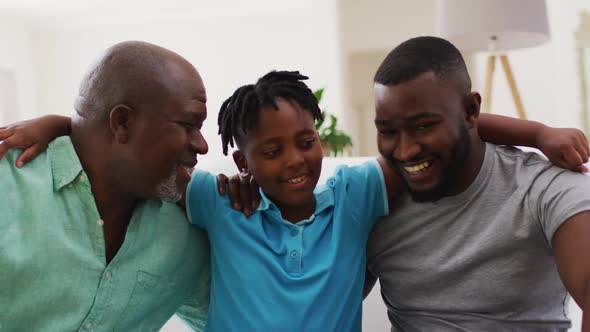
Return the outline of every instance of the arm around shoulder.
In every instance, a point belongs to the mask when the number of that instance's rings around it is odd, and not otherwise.
[[[590,240],[590,211],[584,211],[571,217],[560,226],[555,233],[551,241],[559,272],[562,280],[566,288],[583,311],[582,326],[582,332],[590,332]]]
[[[482,139],[489,142],[500,145],[516,145],[536,148],[542,151],[553,164],[560,167],[577,171],[587,171],[586,167],[581,164],[587,162],[590,155],[590,149],[587,138],[581,130],[573,128],[556,128],[550,127],[538,122],[518,119],[504,116],[488,114],[480,114],[478,121],[478,130]]]
[[[37,118],[20,122],[9,126],[0,128],[0,159],[11,149],[16,148],[20,148],[25,149],[16,161],[16,166],[20,167],[37,156],[46,149],[49,142],[60,136],[69,135],[71,131],[71,118],[57,115],[48,115]]]

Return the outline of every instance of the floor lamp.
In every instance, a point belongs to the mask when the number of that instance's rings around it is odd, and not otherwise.
[[[487,52],[488,54],[482,110],[490,113],[493,77],[498,57],[505,73],[518,115],[522,120],[527,118],[508,57],[506,51],[534,46],[544,43],[550,39],[545,0],[437,0],[436,7],[436,31],[438,35],[451,41],[460,49],[467,52]]]

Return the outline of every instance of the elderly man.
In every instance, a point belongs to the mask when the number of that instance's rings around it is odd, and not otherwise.
[[[208,147],[199,129],[206,117],[206,95],[202,80],[193,66],[179,55],[158,46],[141,42],[124,42],[108,48],[90,69],[82,81],[71,124],[71,137],[61,137],[51,142],[47,150],[25,167],[18,169],[13,166],[19,151],[10,151],[0,162],[0,186],[4,194],[0,202],[0,326],[3,331],[149,331],[159,329],[177,311],[198,331],[203,328],[208,306],[210,274],[208,241],[204,233],[188,224],[182,210],[172,203],[182,198],[186,169],[195,166],[197,154],[206,154]]]

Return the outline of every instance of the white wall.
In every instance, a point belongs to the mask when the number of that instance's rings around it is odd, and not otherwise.
[[[13,77],[14,87],[7,87],[8,91],[13,91],[16,93],[12,96],[2,94],[3,98],[11,98],[7,101],[0,101],[0,122],[1,124],[17,121],[25,110],[36,111],[35,98],[34,100],[36,84],[34,66],[32,59],[32,55],[31,34],[24,24],[19,19],[7,16],[0,15],[0,70]],[[10,83],[11,79],[5,83]]]
[[[374,106],[372,94],[372,83],[374,72],[387,53],[398,44],[409,38],[421,35],[431,35],[434,31],[434,0],[407,1],[399,0],[343,0],[339,2],[340,20],[340,26],[341,50],[344,70],[343,75],[343,108],[342,113],[347,116],[345,129],[350,133],[355,144],[354,155],[369,156],[378,154],[376,143],[376,131],[373,124],[374,116]]]
[[[159,18],[128,23],[119,21],[113,24],[93,24],[89,26],[80,26],[79,22],[71,26],[59,26],[53,30],[36,32],[33,38],[35,62],[40,69],[36,78],[38,85],[38,111],[23,114],[27,117],[45,113],[70,114],[78,83],[86,67],[101,50],[116,42],[132,39],[149,41],[171,49],[184,56],[195,65],[203,77],[208,94],[208,118],[204,127],[205,136],[210,146],[211,157],[220,154],[221,144],[217,134],[216,117],[221,103],[240,85],[251,83],[268,71],[274,69],[299,70],[312,78],[308,84],[313,88],[326,87],[325,102],[333,113],[339,114],[341,107],[340,94],[340,61],[338,52],[337,21],[334,0],[312,4],[304,2],[301,6],[290,11],[274,10],[270,12],[257,12],[246,15],[217,13],[213,16],[195,14],[173,18]]]

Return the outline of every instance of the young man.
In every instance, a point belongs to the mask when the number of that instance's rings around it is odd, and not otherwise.
[[[478,119],[481,96],[473,92],[466,68],[459,51],[447,41],[432,37],[418,37],[402,43],[386,57],[375,76],[376,119],[379,151],[406,184],[409,192],[390,208],[391,214],[375,225],[367,246],[369,275],[379,278],[393,331],[566,331],[571,325],[566,313],[568,291],[584,311],[590,303],[590,177],[553,166],[541,156],[514,148],[484,143],[478,133]],[[590,331],[590,315],[584,313],[583,330]],[[374,279],[368,281],[368,290],[375,283]]]
[[[169,201],[177,201],[182,196],[178,176],[196,164],[196,155],[207,153],[207,145],[200,132],[201,125],[206,116],[205,89],[198,73],[190,63],[175,53],[154,45],[140,42],[125,42],[110,47],[90,69],[81,84],[71,125],[71,137],[61,137],[51,142],[47,150],[25,167],[18,169],[14,166],[19,151],[9,151],[0,162],[0,186],[4,194],[0,203],[0,329],[8,331],[139,331],[158,330],[179,308],[195,329],[203,329],[209,302],[209,247],[205,233],[188,224],[182,210]]]

